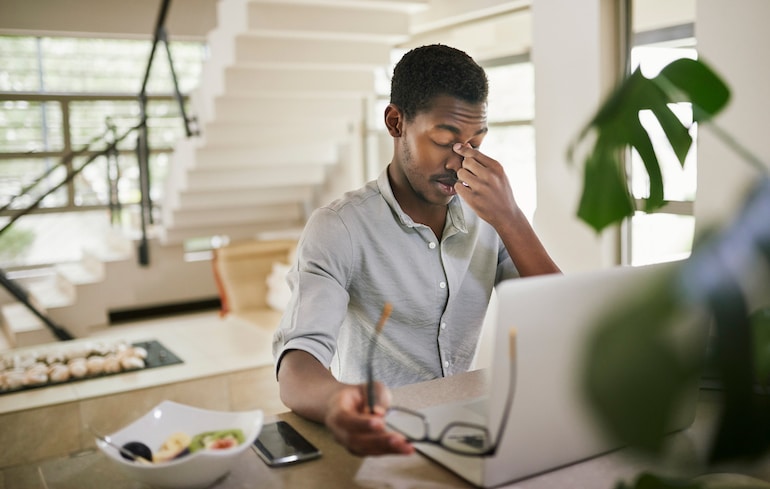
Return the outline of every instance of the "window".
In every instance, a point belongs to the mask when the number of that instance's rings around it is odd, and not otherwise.
[[[650,214],[638,210],[624,227],[623,262],[633,265],[670,261],[688,257],[692,249],[694,228],[693,204],[695,199],[697,167],[695,143],[686,158],[685,164],[681,165],[668,144],[660,126],[650,113],[641,112],[640,120],[650,136],[663,173],[664,197],[669,203],[662,209]],[[637,33],[636,44],[631,53],[631,70],[638,66],[646,77],[654,76],[666,65],[676,59],[684,57],[696,58],[691,25]],[[638,199],[648,196],[649,184],[641,159],[636,152],[632,152],[629,165],[633,195]],[[678,104],[671,109],[686,124],[692,124],[692,111],[689,104]],[[690,132],[694,140],[697,136],[697,126],[693,125]]]
[[[482,150],[502,164],[510,182],[516,201],[529,220],[533,219],[537,200],[536,183],[535,136],[533,123],[534,115],[534,68],[528,56],[515,56],[482,63],[488,76],[490,89],[488,119],[490,130],[483,143]]]
[[[0,190],[0,207],[72,152],[83,149],[92,141],[99,140],[91,152],[76,156],[67,165],[76,171],[95,153],[105,148],[107,143],[101,139],[114,127],[112,135],[122,136],[139,123],[140,109],[137,97],[144,78],[151,45],[149,41],[107,39],[0,36]],[[139,175],[135,153],[136,136],[131,134],[118,145],[118,153],[114,158],[99,157],[70,183],[61,187],[43,200],[39,209],[19,220],[0,237],[0,245],[7,233],[25,237],[26,249],[12,255],[0,253],[0,267],[35,265],[77,259],[89,231],[109,225],[110,193],[118,194],[121,205],[119,218],[127,228],[138,226],[136,211],[139,200]],[[170,154],[175,143],[185,133],[179,107],[173,96],[173,82],[164,46],[159,43],[147,84],[150,157],[151,196],[156,202],[160,197]],[[170,46],[180,90],[187,94],[198,82],[205,53],[205,44],[197,42],[172,42]],[[63,166],[45,178],[33,193],[12,203],[11,209],[27,208],[47,190],[61,183],[66,172]],[[0,228],[7,223],[10,210],[0,215]],[[108,175],[120,175],[114,189]],[[55,229],[57,246],[49,246]]]

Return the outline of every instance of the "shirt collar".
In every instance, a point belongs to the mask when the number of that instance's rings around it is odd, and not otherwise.
[[[377,179],[377,185],[380,192],[384,199],[394,212],[403,225],[407,227],[415,227],[416,223],[404,212],[394,196],[389,180],[386,167],[381,173]],[[448,206],[447,221],[447,226],[451,226],[460,232],[467,233],[466,223],[464,213],[463,205],[460,198],[455,195],[450,202]]]

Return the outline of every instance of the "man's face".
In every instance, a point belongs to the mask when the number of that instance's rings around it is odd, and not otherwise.
[[[416,198],[426,204],[446,206],[455,194],[456,171],[461,167],[462,157],[453,151],[453,145],[457,143],[467,143],[474,147],[479,147],[488,130],[486,119],[486,104],[470,104],[449,96],[441,96],[436,98],[431,109],[417,114],[412,121],[404,122],[400,147],[395,160],[403,177]]]

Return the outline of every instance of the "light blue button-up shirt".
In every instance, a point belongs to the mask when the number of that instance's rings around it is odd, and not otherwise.
[[[336,355],[338,377],[342,382],[365,383],[367,353],[384,303],[392,303],[393,311],[381,334],[373,364],[375,378],[391,387],[437,378],[467,371],[473,359],[491,292],[499,281],[519,276],[498,234],[456,195],[450,202],[444,232],[440,242],[429,227],[415,222],[402,211],[393,193],[385,170],[378,179],[313,212],[299,241],[297,259],[286,277],[293,293],[274,338],[273,351],[277,360],[289,349],[305,350],[330,368]]]

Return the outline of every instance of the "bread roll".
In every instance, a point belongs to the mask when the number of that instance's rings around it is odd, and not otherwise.
[[[80,378],[85,377],[88,373],[88,367],[85,358],[76,358],[68,361],[68,367],[70,371],[71,376],[75,378]]]
[[[71,375],[70,370],[67,366],[61,363],[55,363],[50,365],[48,373],[49,379],[53,382],[63,382],[69,380]]]
[[[134,356],[125,356],[120,360],[122,368],[126,370],[131,370],[144,368],[145,364],[144,360],[138,357]]]
[[[89,375],[98,375],[104,372],[105,366],[105,357],[97,355],[92,355],[86,360],[86,364],[88,368]]]
[[[116,354],[110,353],[104,357],[104,373],[117,373],[121,371],[121,367],[120,362]]]

